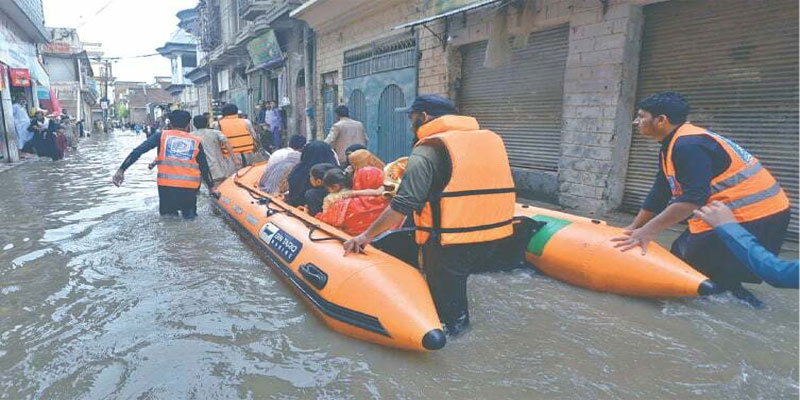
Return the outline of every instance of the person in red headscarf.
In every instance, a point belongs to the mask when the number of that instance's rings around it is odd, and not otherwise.
[[[359,191],[366,193],[379,192],[383,188],[384,174],[380,169],[371,166],[359,169],[355,174],[353,180],[353,196],[338,200],[324,212],[317,214],[316,218],[342,230],[352,236],[360,234],[366,230],[372,223],[386,208],[391,200],[385,195],[359,195]]]

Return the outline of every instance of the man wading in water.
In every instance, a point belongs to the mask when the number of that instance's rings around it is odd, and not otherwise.
[[[433,94],[416,97],[411,107],[405,110],[408,114],[417,142],[409,158],[408,165],[402,181],[389,207],[365,232],[344,243],[345,253],[359,252],[377,236],[387,230],[402,224],[407,215],[413,213],[417,227],[416,242],[421,247],[423,269],[439,316],[449,334],[454,335],[463,331],[469,324],[466,284],[469,273],[492,266],[501,256],[500,240],[510,237],[513,233],[512,219],[515,207],[514,183],[502,138],[489,130],[481,130],[475,118],[457,115],[454,104],[448,99]]]
[[[187,111],[177,110],[169,113],[170,129],[152,135],[130,153],[111,180],[117,187],[123,183],[125,170],[138,160],[140,156],[154,148],[158,148],[158,155],[156,161],[158,168],[157,180],[159,197],[159,210],[161,215],[180,215],[186,219],[193,219],[196,215],[196,205],[197,193],[201,184],[201,175],[213,197],[218,197],[220,193],[213,189],[214,186],[200,138],[188,133],[191,116]]]

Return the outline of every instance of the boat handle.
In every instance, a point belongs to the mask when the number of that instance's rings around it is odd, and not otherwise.
[[[315,287],[319,290],[321,290],[326,286],[328,277],[327,278],[327,274],[318,267],[313,264],[310,263],[303,265],[299,268],[299,271],[304,278]]]

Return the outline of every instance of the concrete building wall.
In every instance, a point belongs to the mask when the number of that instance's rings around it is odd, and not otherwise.
[[[425,5],[430,2],[425,0],[395,1],[390,0],[363,7],[363,13],[349,15],[346,19],[333,20],[330,24],[316,28],[316,74],[314,94],[317,102],[316,123],[318,136],[327,134],[323,129],[324,120],[322,116],[321,75],[337,71],[337,83],[341,88],[343,84],[343,56],[345,51],[368,44],[376,40],[395,35],[402,31],[392,29],[396,26],[425,17],[428,11]],[[443,49],[439,41],[427,30],[418,27],[418,43],[420,54],[419,65],[418,94],[449,94],[449,71],[446,65],[447,51]],[[343,90],[340,89],[338,103],[343,103]],[[435,22],[432,27],[441,32],[441,27]]]
[[[536,12],[525,17],[523,13],[512,12],[508,20],[508,31],[511,37],[569,23],[569,48],[564,80],[560,161],[557,173],[514,173],[519,187],[546,190],[534,196],[544,199],[556,199],[561,206],[601,214],[620,205],[623,192],[630,144],[642,25],[642,5],[645,1],[613,1],[604,12],[601,2],[592,0],[554,0],[534,3]],[[488,39],[493,12],[480,10],[469,14],[463,23],[450,23],[450,39],[444,65],[437,58],[433,61],[420,63],[420,93],[424,93],[422,81],[424,76],[436,79],[432,93],[446,93],[457,101],[461,65],[459,46]],[[444,31],[444,21],[432,25],[435,30]],[[448,79],[444,85],[435,85],[442,74]]]
[[[74,58],[50,56],[44,55],[44,66],[50,78],[51,84],[55,82],[77,81],[78,80],[76,63]]]

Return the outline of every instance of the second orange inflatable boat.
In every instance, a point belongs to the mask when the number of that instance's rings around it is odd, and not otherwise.
[[[691,267],[656,243],[649,243],[646,255],[642,255],[638,248],[624,253],[615,247],[611,239],[622,235],[623,229],[609,226],[605,222],[540,208],[518,205],[516,214],[526,216],[545,225],[530,238],[526,253],[526,259],[545,274],[568,283],[594,290],[632,296],[665,298],[670,297],[689,297],[712,294],[715,290],[713,283],[704,275]]]

